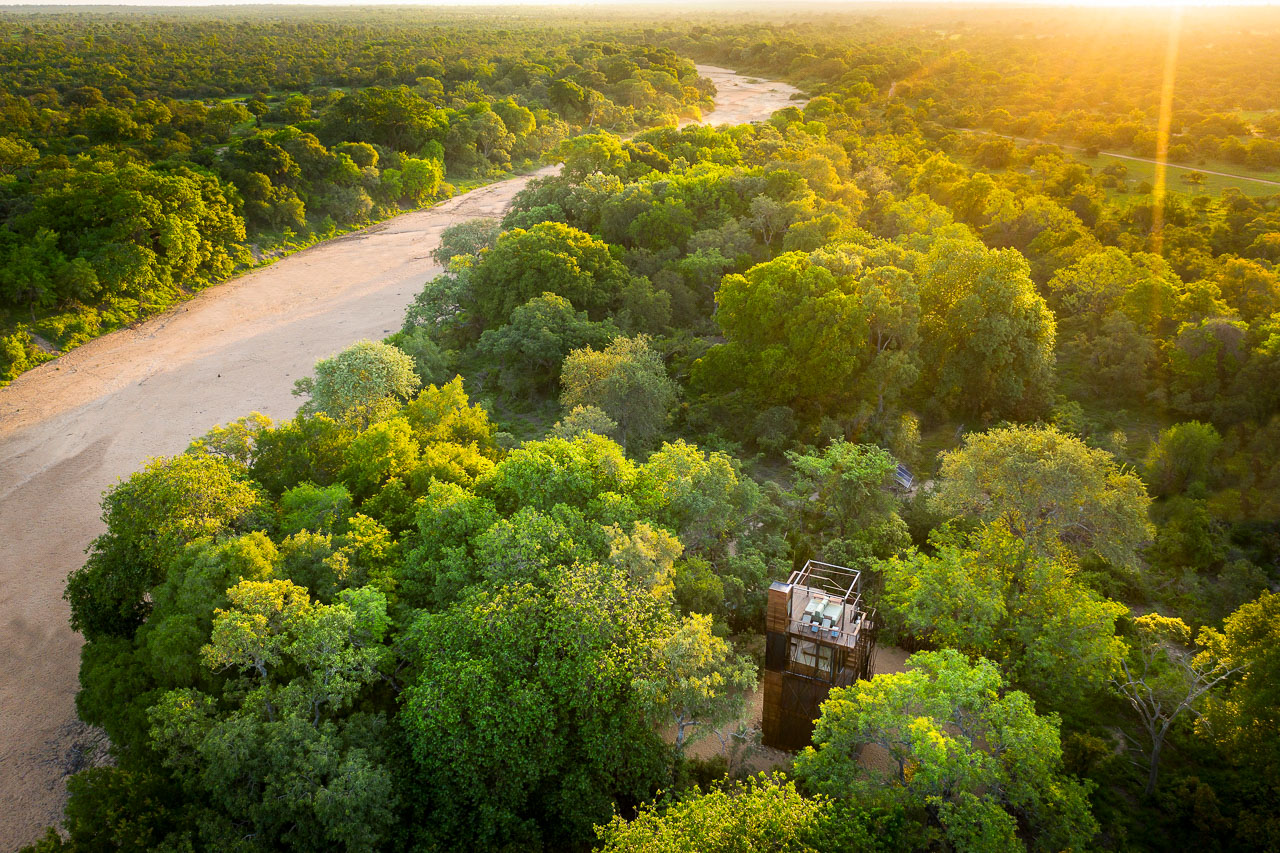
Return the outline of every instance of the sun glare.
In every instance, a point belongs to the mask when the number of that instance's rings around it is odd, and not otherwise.
[[[1183,11],[1182,6],[1173,6],[1170,11],[1169,29],[1161,87],[1161,97],[1157,128],[1155,167],[1152,198],[1153,204],[1152,251],[1159,255],[1163,240],[1163,205],[1166,189],[1168,146],[1173,113],[1173,97],[1175,88],[1177,59],[1181,34]]]

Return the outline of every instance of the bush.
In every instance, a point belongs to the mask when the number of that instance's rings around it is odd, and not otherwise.
[[[1153,494],[1164,496],[1180,493],[1192,488],[1209,486],[1213,477],[1215,459],[1222,446],[1222,438],[1211,424],[1192,421],[1178,424],[1162,431],[1157,441],[1151,446],[1145,461],[1145,478]]]
[[[315,377],[300,379],[295,383],[294,394],[311,398],[302,408],[306,413],[322,413],[337,419],[355,415],[374,419],[383,409],[394,408],[397,399],[405,400],[422,384],[415,373],[413,360],[404,352],[387,344],[364,340],[356,343],[331,358],[318,362],[315,367]]]
[[[0,386],[7,385],[23,372],[41,362],[39,350],[35,346],[30,335],[24,330],[20,329],[9,336],[0,337]]]
[[[793,409],[786,406],[776,406],[765,410],[758,415],[754,424],[755,442],[765,452],[777,454],[790,447],[797,430],[797,423]]]

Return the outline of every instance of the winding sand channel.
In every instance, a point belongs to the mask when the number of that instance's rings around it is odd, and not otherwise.
[[[0,678],[0,851],[32,842],[45,826],[59,821],[65,798],[65,777],[93,738],[73,713],[81,638],[68,626],[68,609],[61,597],[65,576],[83,562],[83,551],[104,528],[99,518],[101,493],[150,457],[176,454],[210,428],[256,410],[281,420],[291,417],[299,402],[290,392],[295,378],[308,375],[315,362],[362,338],[379,339],[399,326],[404,310],[424,282],[440,270],[429,257],[445,227],[473,217],[501,217],[530,178],[554,172],[552,167],[481,188],[431,209],[407,214],[346,237],[331,240],[214,288],[141,325],[100,338],[26,374],[0,392],[0,637],[4,638]],[[782,83],[753,81],[722,68],[699,66],[718,86],[717,109],[706,118],[713,125],[762,120],[789,103],[796,90]]]

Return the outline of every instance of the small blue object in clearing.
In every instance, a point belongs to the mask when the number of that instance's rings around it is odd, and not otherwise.
[[[913,475],[903,464],[899,463],[896,467],[894,474],[894,478],[903,488],[908,489],[912,488],[914,481]]]

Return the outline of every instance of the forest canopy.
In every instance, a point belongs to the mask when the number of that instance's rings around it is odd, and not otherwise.
[[[1263,189],[1280,123],[1259,92],[1280,75],[1275,11],[1187,12],[1169,150],[1174,164],[1252,168],[1224,185],[1172,181],[1162,197],[1103,153],[1144,158],[1157,127],[1167,12],[1115,11],[1086,24],[1062,10],[944,9],[919,18],[899,12],[735,17],[528,19],[245,13],[238,26],[191,12],[156,17],[153,31],[126,16],[4,17],[6,70],[3,251],[32,272],[11,295],[10,317],[88,316],[233,265],[251,235],[425,204],[457,179],[492,177],[545,156],[564,166],[520,191],[505,216],[447,228],[433,254],[443,270],[420,288],[395,334],[337,351],[297,384],[298,414],[278,423],[256,414],[214,429],[176,457],[152,460],[104,496],[105,531],[66,585],[73,624],[84,636],[78,714],[110,736],[112,764],[75,775],[64,828],[35,849],[432,850],[896,851],[1270,849],[1280,845],[1275,591],[1280,581],[1280,195]],[[815,557],[860,571],[883,648],[872,676],[832,690],[798,756],[762,751],[751,708],[764,660],[766,591]],[[755,125],[673,127],[711,95],[693,60],[792,82],[807,96]],[[77,219],[72,200],[85,187],[134,205],[133,220]],[[161,228],[166,240],[131,249],[112,228]],[[50,62],[93,34],[82,69]],[[163,37],[182,47],[151,65],[135,61]],[[18,329],[4,351],[28,352]],[[286,70],[267,74],[267,46]]]
[[[324,14],[247,11],[200,19],[174,12],[137,15],[44,16],[6,12],[0,24],[0,312],[0,385],[57,352],[155,312],[182,297],[292,248],[450,196],[456,183],[475,183],[530,168],[565,139],[588,129],[624,132],[698,115],[715,91],[690,63],[666,49],[630,44],[567,28],[550,44],[532,21],[511,29],[419,14],[359,16],[336,10]]]

